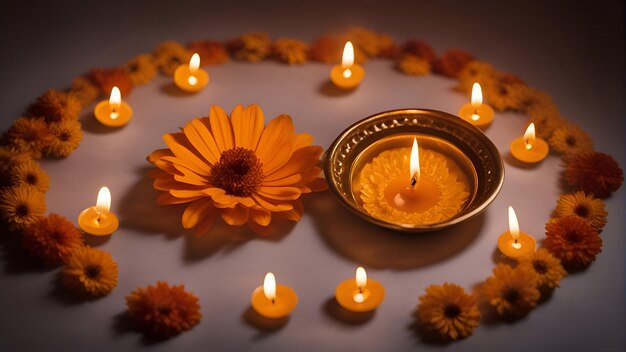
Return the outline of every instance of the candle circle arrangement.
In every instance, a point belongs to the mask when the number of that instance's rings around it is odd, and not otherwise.
[[[487,137],[470,124],[452,115],[439,111],[420,109],[404,109],[380,113],[366,118],[354,124],[341,133],[328,149],[324,162],[324,170],[330,188],[349,209],[373,224],[405,232],[418,232],[439,230],[472,218],[484,210],[496,197],[504,181],[504,166],[498,150]],[[422,177],[426,181],[422,191],[419,183],[412,179],[409,162],[412,142],[415,138],[421,148],[419,161]],[[404,208],[400,196],[408,186],[408,198],[412,194],[415,199],[408,203],[417,204],[416,209]]]
[[[122,67],[92,70],[74,80],[69,91],[48,90],[17,120],[0,140],[0,172],[4,182],[0,187],[0,216],[9,233],[21,236],[23,249],[49,266],[63,266],[61,278],[64,286],[91,299],[109,294],[118,283],[118,266],[109,253],[85,244],[78,229],[62,215],[46,214],[45,196],[50,180],[35,161],[43,156],[68,157],[78,146],[83,136],[78,118],[81,108],[110,92],[110,99],[96,105],[94,117],[106,126],[119,127],[130,121],[132,109],[120,99],[136,86],[150,82],[158,70],[171,77],[182,90],[199,91],[209,80],[199,68],[201,55],[203,63],[222,64],[230,57],[253,63],[271,57],[288,64],[301,64],[309,60],[334,64],[347,37],[342,63],[331,70],[331,82],[343,89],[355,89],[366,72],[359,64],[370,58],[396,59],[399,71],[417,76],[433,72],[459,81],[456,89],[466,93],[472,85],[472,101],[458,116],[427,109],[393,110],[373,115],[350,126],[333,142],[324,159],[324,171],[330,188],[347,208],[373,224],[403,232],[435,231],[464,221],[484,211],[497,195],[504,179],[504,167],[497,148],[476,126],[484,128],[493,120],[493,109],[482,102],[481,83],[486,89],[489,103],[498,111],[510,110],[532,116],[527,134],[511,143],[511,155],[524,163],[534,163],[543,159],[550,149],[560,154],[566,166],[564,176],[573,193],[561,194],[552,218],[546,223],[544,247],[537,250],[534,237],[520,231],[513,208],[509,210],[509,231],[499,236],[498,249],[515,263],[497,263],[492,274],[471,293],[452,283],[430,285],[419,299],[417,314],[419,325],[448,341],[470,336],[481,320],[478,300],[483,300],[501,316],[518,317],[529,314],[544,293],[556,288],[568,271],[588,267],[603,249],[600,234],[607,220],[603,200],[621,187],[624,173],[612,156],[593,150],[593,140],[581,129],[564,119],[550,98],[510,73],[502,72],[462,50],[452,48],[438,57],[426,41],[410,40],[400,47],[387,35],[357,27],[340,36],[322,36],[310,44],[284,37],[273,42],[266,33],[247,33],[224,44],[213,40],[194,41],[187,47],[176,42],[163,42],[151,53],[137,56]],[[299,195],[325,189],[317,165],[322,152],[307,133],[295,134],[290,116],[280,115],[265,126],[263,113],[257,105],[246,108],[237,105],[229,117],[220,107],[213,107],[209,116],[192,120],[179,132],[164,135],[168,148],[154,151],[147,159],[157,168],[150,172],[161,204],[187,204],[181,223],[199,236],[208,233],[218,215],[229,225],[247,225],[261,235],[274,217],[298,222],[304,212]],[[129,315],[146,334],[170,337],[195,327],[201,320],[199,299],[182,286],[160,282],[134,291],[125,297]],[[372,311],[383,301],[384,287],[359,268],[355,277],[338,285],[334,296],[341,307],[352,312]],[[262,285],[251,295],[251,307],[265,318],[285,318],[296,307],[298,299],[293,289],[278,284],[269,272]],[[77,221],[83,232],[95,235],[112,234],[118,227],[117,217],[109,211],[111,193],[101,188],[96,205],[81,212]]]

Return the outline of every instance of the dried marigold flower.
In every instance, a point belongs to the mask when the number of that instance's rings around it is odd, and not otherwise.
[[[562,194],[557,202],[556,208],[554,212],[554,217],[559,217],[571,215],[577,216],[587,221],[592,226],[599,231],[605,226],[608,213],[605,209],[605,205],[603,201],[593,196],[581,191],[571,194]]]
[[[74,251],[61,273],[61,281],[66,288],[80,295],[92,298],[100,297],[110,294],[117,285],[118,279],[118,265],[113,259],[110,253],[91,247],[84,246]]]
[[[132,59],[124,65],[124,69],[127,73],[133,85],[141,85],[149,83],[155,76],[157,71],[157,68],[152,55],[146,54],[141,54]]]
[[[302,41],[294,39],[288,38],[281,38],[274,41],[272,45],[272,53],[274,57],[283,62],[291,65],[296,64],[301,64],[306,63],[309,48],[308,44]]]
[[[566,159],[581,152],[593,151],[593,140],[586,132],[577,126],[571,123],[568,123],[555,130],[549,140],[550,147],[563,155]]]
[[[333,36],[329,35],[324,35],[314,41],[311,45],[309,53],[311,60],[329,64],[334,63],[340,62],[342,53],[342,45],[339,39]]]
[[[52,123],[64,120],[76,120],[81,110],[82,106],[79,99],[71,93],[51,89],[38,98],[36,102],[29,108],[29,114],[38,117],[43,117],[47,123]]]
[[[113,87],[117,86],[120,90],[122,97],[129,95],[133,88],[133,83],[129,75],[124,68],[113,68],[109,69],[101,68],[96,68],[89,71],[88,76],[96,86],[98,86],[102,95],[109,96]]]
[[[227,43],[227,47],[235,59],[255,63],[261,61],[270,55],[271,51],[271,39],[267,33],[259,32],[255,32],[251,33],[247,33],[235,39],[231,40]]]
[[[522,316],[526,314],[535,307],[541,295],[537,287],[537,276],[534,271],[522,266],[513,267],[500,263],[493,270],[493,276],[489,277],[482,285],[480,289],[481,293],[500,315]]]
[[[602,240],[597,231],[587,222],[579,217],[573,216],[566,216],[550,220],[546,225],[546,237],[545,244],[546,248],[566,266],[574,268],[586,267],[593,262],[602,249]]]
[[[162,73],[167,76],[172,76],[178,66],[188,63],[193,53],[188,50],[180,43],[173,41],[167,41],[158,45],[153,52],[154,62]]]
[[[47,216],[39,218],[36,222],[27,227],[22,234],[22,245],[24,249],[32,255],[44,261],[47,265],[55,267],[67,263],[74,252],[83,246],[82,236],[78,229],[67,218],[53,213]]]
[[[4,137],[7,146],[21,152],[27,153],[34,158],[37,159],[42,156],[42,151],[50,144],[51,138],[50,132],[43,118],[33,118],[19,117],[9,129]]]
[[[568,123],[567,120],[562,117],[556,105],[551,103],[540,105],[535,105],[526,112],[530,117],[527,125],[531,123],[535,123],[536,131],[537,136],[545,140],[549,140],[553,133],[558,129],[564,126]]]
[[[552,255],[547,249],[542,248],[527,256],[519,259],[519,266],[534,271],[537,276],[537,287],[541,289],[546,288],[551,289],[559,287],[560,280],[567,275],[567,273],[561,264],[560,260]]]
[[[454,284],[445,283],[442,285],[431,285],[426,288],[426,293],[418,298],[420,302],[417,311],[419,323],[428,329],[435,332],[444,339],[449,340],[455,340],[469,336],[479,324],[481,316],[476,300],[473,295],[465,293],[463,288]]]
[[[222,42],[211,40],[200,40],[198,41],[194,41],[189,44],[189,51],[196,53],[200,56],[201,64],[204,65],[219,65],[227,62],[229,59],[228,53],[225,47]]]
[[[79,101],[83,107],[88,105],[94,101],[98,97],[100,93],[100,89],[88,78],[83,76],[79,76],[73,80],[71,86],[70,91]]]
[[[471,62],[475,60],[473,55],[463,50],[457,49],[450,49],[442,54],[440,58],[435,61],[434,66],[434,72],[441,74],[445,76],[453,78],[457,78],[465,66]]]
[[[529,114],[531,111],[535,110],[537,106],[554,105],[551,98],[543,92],[523,84],[515,84],[510,93],[515,106],[511,109]]]
[[[488,86],[493,81],[497,79],[499,72],[489,64],[478,60],[473,61],[468,63],[460,72],[458,76],[458,84],[454,89],[469,95],[471,92],[472,87],[475,82],[479,83],[482,86]]]
[[[402,72],[411,75],[419,76],[420,75],[425,75],[429,73],[431,66],[429,62],[419,57],[408,54],[404,54],[401,58],[396,67]]]
[[[51,124],[49,127],[52,138],[50,143],[46,150],[47,155],[55,157],[67,157],[78,147],[82,139],[81,123],[77,121],[69,120],[67,121],[63,121],[59,123]]]
[[[47,191],[49,187],[49,176],[44,171],[39,164],[31,159],[15,166],[11,173],[11,186],[29,186],[34,188],[43,193]]]
[[[148,334],[153,335],[170,337],[191,329],[200,322],[201,317],[200,308],[197,297],[191,293],[185,290],[184,285],[170,285],[164,282],[159,281],[153,286],[151,285],[145,288],[139,288],[130,293],[126,298],[126,302],[128,309],[128,313],[135,322],[140,330]]]
[[[9,182],[11,173],[13,169],[23,163],[30,161],[32,158],[28,153],[21,151],[15,148],[8,147],[0,147],[0,173],[3,179],[6,175],[6,178],[0,185],[6,186],[11,184],[3,182],[5,181]]]
[[[426,61],[430,64],[434,64],[436,57],[436,55],[431,45],[425,41],[421,40],[414,39],[406,42],[403,46],[401,51],[403,55],[410,54]]]
[[[397,54],[397,48],[393,39],[388,35],[378,33],[362,27],[351,27],[345,35],[343,42],[350,40],[363,54],[369,57],[389,57],[389,55]]]
[[[26,185],[22,186],[5,188],[0,191],[0,214],[4,222],[12,229],[17,230],[21,230],[37,221],[46,211],[45,198],[44,194],[32,187]]]
[[[497,78],[493,80],[488,80],[483,88],[488,99],[489,104],[497,111],[504,111],[512,109],[516,106],[516,101],[512,96],[511,91],[515,89],[515,84],[510,84]]]
[[[580,188],[584,192],[593,194],[599,198],[605,198],[620,188],[624,179],[623,172],[617,163],[610,155],[598,152],[586,152],[574,156],[567,166],[565,173],[565,178],[570,186],[576,187]]]

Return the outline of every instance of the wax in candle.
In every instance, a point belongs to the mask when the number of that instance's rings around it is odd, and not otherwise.
[[[426,177],[421,177],[419,183],[414,186],[410,186],[406,177],[399,176],[389,182],[385,190],[385,197],[391,207],[410,213],[423,212],[435,206],[438,202],[441,196],[441,192],[435,183]]]
[[[267,318],[277,319],[288,316],[298,303],[298,299],[295,291],[286,285],[276,284],[274,275],[271,273],[267,273],[265,277],[263,286],[257,287],[254,291],[251,297],[251,305],[258,314]]]
[[[519,224],[514,209],[510,205],[508,210],[509,224],[509,230],[498,237],[498,249],[506,256],[513,259],[517,259],[533,253],[536,248],[536,241],[534,237],[519,230]]]
[[[483,96],[480,84],[474,83],[471,96],[471,102],[463,105],[458,113],[460,117],[478,127],[483,129],[490,125],[495,114],[494,110],[488,105],[483,103]]]
[[[131,119],[133,112],[131,107],[126,103],[121,100],[121,94],[118,87],[114,86],[111,92],[109,100],[104,100],[98,103],[94,109],[94,114],[97,120],[103,125],[111,127],[120,127],[126,125]]]
[[[549,152],[549,146],[544,140],[535,136],[535,127],[533,122],[528,127],[524,135],[524,136],[518,138],[513,141],[510,146],[510,151],[513,157],[520,161],[527,163],[537,163],[545,159]]]
[[[189,64],[180,65],[175,71],[174,76],[174,81],[177,87],[187,92],[194,93],[200,91],[208,84],[210,77],[206,71],[200,68],[200,59],[198,54],[194,52]]]
[[[116,215],[109,211],[111,199],[110,192],[107,187],[102,187],[98,194],[97,201],[97,205],[86,209],[81,212],[78,217],[78,223],[80,228],[85,232],[92,235],[99,236],[108,235],[114,232],[119,227],[119,221]]]
[[[377,308],[383,301],[385,292],[384,287],[377,281],[368,278],[364,269],[360,266],[357,270],[355,278],[346,280],[340,283],[336,288],[335,297],[340,306],[347,310],[354,312],[368,312]]]
[[[356,88],[364,78],[365,72],[362,66],[354,63],[354,52],[352,44],[349,40],[344,47],[342,61],[342,65],[335,65],[330,72],[330,79],[337,87],[348,90]]]

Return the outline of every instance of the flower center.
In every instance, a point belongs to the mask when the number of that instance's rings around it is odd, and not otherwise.
[[[581,241],[581,237],[576,230],[570,230],[565,234],[565,238],[568,242],[573,243],[577,243]]]
[[[587,206],[580,204],[582,205],[577,205],[574,210],[574,213],[579,216],[585,218],[589,216],[589,210]]]
[[[35,185],[37,183],[37,179],[36,175],[32,174],[27,174],[26,177],[26,183],[30,185]]]
[[[159,313],[163,315],[168,315],[170,314],[172,310],[171,307],[167,306],[161,306],[159,309]]]
[[[86,276],[92,279],[94,279],[98,277],[101,271],[100,267],[93,265],[86,267],[85,272]]]
[[[512,289],[509,289],[504,293],[503,298],[510,303],[513,304],[518,300],[519,296],[519,291],[511,288]]]
[[[451,319],[455,318],[460,315],[460,311],[461,313],[459,306],[455,304],[449,304],[445,306],[444,310],[444,314],[447,318]]]
[[[263,179],[262,163],[255,154],[254,151],[245,148],[237,147],[225,151],[221,154],[219,162],[213,166],[209,181],[215,186],[225,190],[227,194],[244,197],[253,194],[261,184]]]
[[[62,142],[67,142],[70,138],[70,133],[68,131],[64,131],[60,133],[59,138]]]
[[[24,217],[29,215],[30,211],[29,212],[29,207],[25,204],[19,204],[16,208],[16,215],[20,217]]]
[[[537,273],[544,274],[547,272],[547,267],[545,262],[539,260],[535,260],[534,262],[533,260],[533,265],[534,269]]]
[[[577,144],[576,142],[576,138],[572,136],[567,136],[565,140],[566,144],[571,147],[573,147]]]

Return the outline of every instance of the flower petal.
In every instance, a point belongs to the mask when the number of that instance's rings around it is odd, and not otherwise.
[[[298,222],[301,218],[304,212],[304,206],[301,200],[297,200],[292,203],[293,205],[293,209],[287,211],[275,213],[275,218],[283,219]]]
[[[201,198],[202,197],[182,198],[177,198],[166,192],[162,192],[158,197],[157,200],[157,204],[162,205],[168,205],[181,204],[191,202]]]
[[[183,132],[190,142],[209,164],[213,165],[219,161],[220,155],[212,135],[206,126],[197,119],[194,119],[183,128]]]
[[[231,118],[236,146],[252,150],[256,150],[259,141],[264,129],[264,114],[258,105],[254,104],[244,109],[241,105],[237,105],[231,114]]]
[[[301,194],[300,188],[294,187],[260,187],[258,191],[259,195],[269,198],[279,200],[294,200],[298,198]]]
[[[277,186],[289,186],[294,185],[298,183],[302,180],[302,175],[300,174],[294,174],[284,178],[275,180],[267,181],[263,180],[262,186],[270,187]]]
[[[288,162],[271,174],[266,174],[264,180],[271,181],[281,179],[293,174],[302,173],[316,166],[323,150],[320,146],[308,146],[295,151]]]
[[[312,144],[313,142],[313,138],[314,137],[309,134],[305,133],[300,133],[302,134],[297,134],[294,143],[293,149],[296,150],[306,147]]]
[[[249,213],[249,209],[244,207],[236,206],[232,208],[226,208],[221,211],[222,218],[227,224],[237,226],[235,225],[240,225],[244,224],[248,221]]]
[[[212,227],[214,222],[217,217],[217,212],[215,208],[212,208],[212,211],[206,213],[204,217],[195,227],[193,232],[194,236],[199,237],[206,235]]]
[[[234,147],[234,141],[232,128],[231,123],[225,111],[221,107],[217,106],[212,106],[209,115],[209,121],[212,133],[215,139],[215,141],[219,149],[220,153],[225,151]]]
[[[209,176],[211,172],[210,166],[199,158],[191,151],[181,144],[178,143],[171,134],[164,134],[163,139],[168,146],[172,151],[177,158],[169,157],[165,157],[161,159],[165,160],[169,160],[176,163],[182,164],[197,173],[204,176]]]
[[[258,203],[261,207],[273,212],[278,212],[287,211],[293,209],[293,205],[289,203],[281,202],[276,200],[264,198],[263,196],[259,195],[253,195],[254,200]]]
[[[270,224],[272,217],[271,212],[267,210],[263,209],[250,209],[250,220],[254,221],[257,224],[263,226],[267,226]]]
[[[213,209],[212,200],[205,198],[193,202],[187,207],[183,213],[182,218],[182,224],[185,229],[193,228],[205,217],[206,213],[211,211]]]
[[[275,170],[279,168],[288,162],[291,156],[293,150],[294,128],[291,118],[286,115],[280,115],[272,120],[266,127],[257,146],[256,153],[263,165],[263,171],[265,175],[269,175]]]
[[[202,197],[204,194],[202,189],[171,189],[170,188],[169,193],[175,197],[180,198]]]

